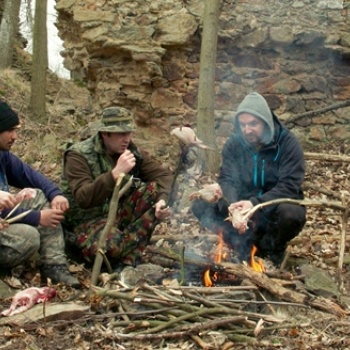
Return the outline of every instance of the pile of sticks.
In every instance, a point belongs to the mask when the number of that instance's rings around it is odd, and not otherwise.
[[[248,266],[241,264],[225,263],[211,266],[211,270],[220,272],[224,270],[225,274],[234,276],[244,282],[238,286],[216,287],[209,288],[205,287],[163,286],[153,286],[144,282],[134,287],[128,287],[117,281],[117,289],[102,288],[97,286],[92,287],[94,294],[118,305],[118,313],[113,314],[113,320],[108,324],[116,338],[122,340],[130,339],[139,340],[173,339],[190,337],[204,348],[210,348],[205,345],[205,338],[214,330],[224,336],[228,343],[245,341],[250,344],[254,344],[258,335],[263,331],[271,331],[275,329],[293,328],[301,326],[290,319],[277,316],[276,308],[289,307],[320,310],[341,317],[346,316],[346,311],[339,305],[331,300],[316,296],[311,297],[308,293],[302,293],[286,287],[294,283],[278,278],[272,278],[265,274],[253,270]]]
[[[255,337],[264,329],[280,328],[282,323],[284,328],[297,327],[295,323],[290,323],[282,318],[270,314],[257,312],[258,308],[266,302],[256,301],[255,292],[259,289],[255,286],[237,286],[208,288],[204,287],[168,287],[154,286],[144,283],[134,288],[122,288],[118,290],[106,289],[94,286],[93,289],[96,295],[111,298],[118,301],[120,312],[114,314],[114,320],[110,322],[109,327],[113,329],[114,336],[121,340],[131,339],[136,340],[176,339],[190,337],[204,348],[208,348],[205,344],[205,337],[213,330],[220,331],[228,342],[244,341],[252,344],[256,341]],[[307,307],[304,305],[295,305],[301,307]],[[288,304],[275,302],[275,304]]]

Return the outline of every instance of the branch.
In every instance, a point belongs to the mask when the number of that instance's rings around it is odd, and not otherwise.
[[[298,115],[296,115],[290,118],[285,121],[285,124],[290,124],[295,122],[296,121],[305,117],[311,117],[328,112],[328,111],[335,110],[337,109],[346,107],[350,105],[350,100],[348,100],[328,106],[317,110],[311,111],[306,112]]]
[[[299,205],[308,206],[320,207],[324,206],[343,211],[346,210],[346,206],[343,205],[339,202],[334,202],[317,200],[311,200],[307,199],[299,200],[287,198],[280,198],[282,199],[277,199],[258,204],[245,213],[244,214],[243,220],[248,221],[251,216],[258,210],[262,208],[267,206],[272,205],[283,203],[295,204]]]
[[[328,154],[318,153],[308,152],[304,152],[305,159],[311,159],[323,161],[338,162],[343,162],[350,163],[350,157],[345,155],[338,155]]]
[[[126,184],[124,185],[122,189],[120,188],[125,175],[124,172],[118,176],[114,189],[110,203],[108,215],[106,225],[103,230],[100,236],[99,240],[91,277],[90,293],[92,292],[91,286],[96,285],[101,268],[105,250],[106,244],[106,238],[115,223],[116,212],[117,210],[120,197],[129,189],[132,183],[132,175]]]

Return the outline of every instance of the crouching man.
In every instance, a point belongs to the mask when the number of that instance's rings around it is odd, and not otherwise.
[[[96,127],[96,133],[89,138],[73,145],[65,151],[61,189],[70,202],[70,208],[65,214],[65,219],[64,223],[73,234],[73,244],[80,249],[84,258],[88,261],[93,261],[98,248],[99,237],[106,224],[109,210],[110,202],[116,182],[120,174],[125,174],[126,179],[131,177],[139,179],[119,200],[118,206],[113,227],[107,238],[106,245],[106,256],[116,268],[126,265],[135,266],[141,262],[142,255],[159,220],[166,219],[171,214],[167,205],[173,179],[172,173],[144,150],[138,147],[132,140],[132,133],[135,129],[131,111],[121,107],[116,106],[103,109],[102,118]]]
[[[194,202],[192,208],[193,212],[203,225],[215,231],[222,230],[226,241],[236,250],[241,260],[247,260],[253,243],[258,249],[258,254],[262,257],[268,257],[277,267],[282,261],[287,243],[301,231],[306,221],[306,211],[305,207],[295,204],[284,203],[267,206],[254,214],[249,222],[247,231],[240,233],[232,227],[231,223],[225,220],[228,216],[228,209],[243,213],[260,203],[282,198],[303,199],[302,185],[305,171],[303,151],[299,142],[292,132],[287,129],[270,109],[264,97],[254,92],[247,95],[240,104],[234,116],[234,132],[224,146],[222,153],[222,162],[218,178],[218,182],[222,190],[223,198],[217,203],[213,204],[198,200]]]
[[[42,283],[46,283],[48,277],[53,284],[61,283],[76,287],[80,286],[78,280],[69,273],[64,248],[64,242],[63,231],[60,223],[64,217],[64,213],[69,207],[69,203],[57,186],[40,173],[36,171],[9,151],[18,137],[17,133],[19,126],[19,118],[16,112],[12,110],[6,102],[0,102],[0,208],[1,212],[0,241],[0,266],[10,268],[21,265],[39,251],[41,263],[41,275]],[[11,224],[4,222],[5,218],[9,219],[14,218],[24,212],[28,213]],[[9,190],[10,186],[23,190],[16,195],[11,194]]]

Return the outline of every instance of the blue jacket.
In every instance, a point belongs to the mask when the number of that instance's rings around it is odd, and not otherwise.
[[[300,144],[296,137],[273,114],[274,130],[274,136],[272,141],[257,151],[245,141],[240,131],[233,133],[224,146],[222,153],[222,163],[218,178],[218,182],[222,189],[224,197],[228,203],[232,203],[242,200],[250,200],[254,205],[274,199],[281,198],[303,199],[302,185],[304,178],[305,170],[304,155]]]
[[[49,202],[57,195],[63,195],[59,188],[44,176],[19,159],[19,158],[10,152],[6,151],[0,151],[0,190],[9,192],[9,185],[18,189],[29,188],[39,189],[42,190]],[[22,219],[17,222],[20,222],[34,226],[38,226],[40,221],[40,210],[34,210]],[[17,211],[10,216],[13,217],[26,210],[25,208],[15,210]],[[8,213],[11,209],[6,209],[1,212],[1,217],[5,218]]]

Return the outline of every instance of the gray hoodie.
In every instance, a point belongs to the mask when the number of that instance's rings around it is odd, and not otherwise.
[[[272,113],[266,101],[263,96],[256,92],[251,92],[253,93],[248,94],[239,105],[237,110],[234,116],[234,124],[237,131],[239,131],[238,116],[243,113],[248,113],[264,121],[267,126],[261,140],[263,144],[267,144],[271,142],[273,138],[274,134],[274,126]]]

